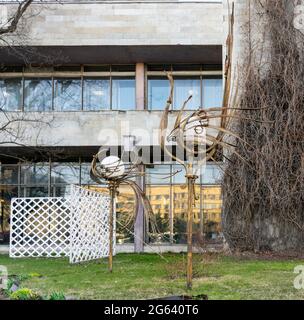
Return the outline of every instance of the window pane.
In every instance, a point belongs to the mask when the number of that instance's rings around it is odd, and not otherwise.
[[[84,82],[84,110],[93,110],[110,109],[110,81],[107,79],[85,79]]]
[[[174,109],[180,109],[185,101],[191,94],[192,96],[191,100],[187,103],[187,109],[197,109],[201,104],[201,93],[200,80],[201,79],[197,78],[188,79],[175,79],[174,84],[174,96],[173,100],[174,104]]]
[[[221,79],[203,79],[203,106],[204,108],[217,107],[221,107],[222,105],[223,91],[222,85],[223,87],[223,80]]]
[[[220,237],[221,233],[221,216],[222,206],[221,187],[211,186],[202,186],[203,204],[203,211],[204,225],[203,227],[205,238],[210,239],[216,239]]]
[[[25,109],[29,111],[48,111],[52,109],[52,83],[51,79],[29,79],[25,81]]]
[[[54,83],[54,109],[60,111],[66,111],[81,110],[81,79],[56,79]]]
[[[18,197],[18,188],[13,186],[7,186],[9,185],[2,186],[0,185],[1,206],[0,215],[0,244],[10,243],[9,242],[10,223],[11,203],[11,199],[15,197]]]
[[[82,163],[81,166],[81,184],[83,185],[87,185],[96,184],[96,182],[95,181],[91,179],[90,174],[91,163]]]
[[[21,183],[26,185],[29,184],[48,184],[49,178],[49,164],[37,163],[33,163],[35,164],[22,165],[21,168]]]
[[[146,187],[146,193],[151,205],[153,211],[153,215],[149,220],[149,224],[147,232],[150,242],[158,243],[170,241],[170,225],[169,221],[170,213],[170,186],[160,186],[150,185]]]
[[[187,214],[188,192],[186,184],[180,185],[173,185],[173,212],[174,234],[174,243],[187,243]],[[196,197],[195,204],[193,208],[193,242],[198,243],[200,232],[200,223],[201,219],[200,210],[200,186],[196,184],[195,189],[195,193]]]
[[[202,170],[202,183],[205,184],[219,184],[222,176],[222,171],[218,166],[214,165],[208,165],[207,163],[205,170]]]
[[[134,110],[136,109],[135,98],[135,80],[133,79],[113,79],[112,82],[112,109],[121,110]]]
[[[119,188],[119,194],[117,198],[116,211],[116,238],[118,243],[130,243],[134,242],[134,222],[135,200],[135,196],[134,192],[130,186],[125,186],[121,185]],[[106,188],[105,192],[108,193],[108,191]]]
[[[23,197],[48,197],[48,186],[40,186],[38,187],[27,187],[21,188],[21,193]]]
[[[146,169],[146,184],[170,184],[170,177],[171,173],[170,168],[171,170],[170,165],[154,165],[153,167],[147,168]]]
[[[52,181],[53,183],[72,184],[79,184],[80,167],[79,164],[71,163],[60,163],[56,164],[53,164],[51,169]]]
[[[0,184],[18,184],[18,165],[1,165],[0,167],[1,169]]]
[[[151,110],[161,110],[165,108],[166,104],[169,94],[170,89],[169,82],[167,79],[149,79],[148,82],[148,108]]]
[[[16,110],[21,109],[22,103],[22,79],[4,79],[0,80],[0,108],[3,109],[11,111],[15,111]]]

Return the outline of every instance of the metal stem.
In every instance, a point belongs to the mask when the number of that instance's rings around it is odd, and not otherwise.
[[[112,272],[113,268],[113,216],[115,211],[114,210],[115,200],[116,192],[116,188],[115,184],[111,183],[110,182],[109,187],[111,202],[110,207],[109,226],[109,251],[108,264],[109,272]]]
[[[193,227],[193,216],[194,194],[194,186],[197,176],[193,175],[192,169],[192,165],[190,163],[187,168],[187,172],[186,176],[187,180],[188,200],[187,213],[187,287],[188,289],[192,289],[193,267],[193,261],[192,257],[193,249],[192,241]]]

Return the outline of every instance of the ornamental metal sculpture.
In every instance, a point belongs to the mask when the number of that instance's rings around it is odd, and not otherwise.
[[[166,73],[170,83],[170,91],[166,106],[162,115],[160,126],[159,142],[162,149],[173,161],[177,161],[184,166],[186,174],[188,193],[187,216],[187,287],[192,289],[192,239],[193,207],[196,199],[195,190],[195,182],[198,176],[195,171],[199,171],[202,162],[210,160],[215,161],[218,153],[224,158],[229,160],[229,155],[233,154],[240,158],[243,162],[249,163],[236,151],[234,141],[238,140],[250,147],[251,146],[237,134],[227,127],[235,120],[258,122],[270,122],[243,116],[237,112],[242,111],[260,110],[262,108],[242,108],[238,107],[237,94],[237,87],[233,88],[234,92],[233,97],[231,97],[232,86],[231,85],[232,72],[231,67],[233,43],[234,5],[232,5],[232,9],[229,19],[229,31],[226,43],[227,48],[227,52],[225,64],[225,82],[222,107],[216,107],[204,109],[200,107],[194,112],[185,111],[187,104],[192,97],[191,94],[186,100],[177,114],[173,128],[168,132],[169,113],[172,109],[172,105],[174,89],[174,81],[172,73]],[[172,153],[166,145],[166,142],[176,142],[176,147],[188,152],[190,152],[188,158],[181,158]],[[200,146],[205,144],[205,148],[199,148]],[[224,154],[223,149],[229,150]],[[190,144],[187,140],[190,135]]]
[[[193,214],[193,207],[197,198],[195,194],[195,182],[198,177],[197,172],[204,161],[215,160],[216,151],[221,147],[233,147],[230,143],[223,141],[225,133],[237,137],[233,132],[227,129],[227,119],[235,117],[232,115],[228,114],[228,104],[231,85],[231,61],[233,37],[233,10],[230,18],[229,35],[227,39],[227,54],[225,68],[225,84],[223,102],[223,107],[205,109],[199,108],[194,112],[186,112],[186,108],[187,104],[192,97],[191,95],[186,100],[177,114],[173,129],[167,133],[168,129],[169,112],[172,108],[173,95],[174,91],[174,80],[171,73],[166,73],[170,83],[170,91],[166,106],[162,115],[159,129],[160,129],[159,141],[162,149],[173,161],[177,161],[184,166],[186,174],[188,196],[187,211],[187,286],[190,290],[192,286],[193,261],[192,263],[192,236]],[[165,142],[176,142],[176,147],[186,151],[186,158],[178,157],[170,151]],[[212,124],[211,119],[220,119],[220,125]],[[216,135],[208,134],[207,128],[217,131]]]
[[[136,215],[139,207],[139,203],[142,203],[145,213],[149,218],[153,213],[150,203],[142,189],[132,179],[139,176],[143,176],[145,174],[140,169],[140,159],[138,156],[138,151],[134,152],[131,152],[131,163],[125,164],[118,156],[107,156],[108,148],[103,148],[101,147],[98,153],[93,156],[90,173],[92,179],[99,184],[106,183],[109,190],[111,200],[109,218],[109,247],[108,268],[111,273],[113,269],[113,237],[114,229],[113,222],[114,224],[115,200],[119,186],[123,184],[131,187],[134,191],[136,202],[134,219],[136,219]]]

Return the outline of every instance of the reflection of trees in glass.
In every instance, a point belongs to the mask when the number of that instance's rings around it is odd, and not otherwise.
[[[58,183],[56,184],[62,183],[67,184],[71,184],[76,183],[74,184],[79,184],[80,170],[80,165],[75,163],[59,163],[55,164],[52,164],[51,172],[52,178],[52,183]]]
[[[81,79],[55,79],[54,84],[54,109],[60,111],[66,111],[81,110]]]
[[[26,79],[25,82],[24,93],[25,97],[24,100],[24,104],[25,110],[32,111],[48,111],[52,109],[52,79]]]
[[[1,79],[0,82],[0,109],[6,110],[13,111],[20,109],[22,105],[22,79],[18,79],[17,78],[13,79]]]

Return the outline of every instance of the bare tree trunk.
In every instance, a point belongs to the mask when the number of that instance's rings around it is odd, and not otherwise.
[[[252,58],[261,54],[255,48],[262,48],[251,42],[253,37],[249,36],[248,50],[244,59],[245,63],[242,68],[241,73],[242,88],[239,102],[242,116],[266,120],[260,123],[239,120],[233,124],[235,130],[244,141],[238,140],[236,150],[247,162],[242,161],[237,155],[232,155],[228,164],[223,183],[224,202],[223,229],[225,237],[232,249],[257,251],[264,250],[303,250],[304,236],[304,92],[303,34],[294,27],[294,4],[287,0],[266,0],[262,1],[254,0],[254,5],[258,7],[266,23],[260,31],[268,41],[266,59],[260,60]],[[245,111],[246,108],[258,108],[258,110]],[[259,21],[248,21],[250,25]]]

